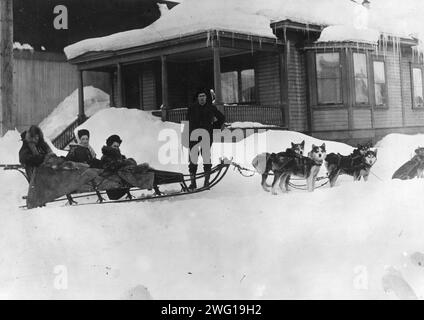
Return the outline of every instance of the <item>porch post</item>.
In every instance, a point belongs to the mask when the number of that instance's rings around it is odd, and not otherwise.
[[[84,89],[83,74],[83,70],[79,70],[78,73],[78,82],[79,86],[78,91],[78,102],[79,108],[78,119],[80,122],[81,123],[86,120],[84,101]]]
[[[167,120],[167,113],[169,105],[168,98],[168,75],[167,64],[167,60],[166,56],[161,56],[161,71],[162,75],[161,79],[162,83],[162,120],[165,121]]]
[[[13,127],[13,106],[14,102],[13,93],[13,0],[0,0],[0,53],[1,51],[0,60],[0,136]]]
[[[110,107],[114,108],[115,106],[116,108],[115,101],[115,90],[114,75],[114,71],[113,71],[109,73],[110,89],[111,90],[110,97]]]
[[[290,51],[291,41],[287,39],[284,48],[284,53],[279,57],[283,59],[282,64],[282,72],[281,70],[282,75],[283,87],[282,86],[283,91],[283,95],[285,102],[284,111],[283,109],[284,119],[285,117],[284,122],[285,128],[286,126],[289,131],[291,128],[290,123],[291,121],[290,116],[291,118],[290,112],[290,108],[289,89],[290,91],[289,82],[289,77],[290,55]]]
[[[138,76],[138,80],[139,94],[139,108],[142,110],[144,110],[143,95],[143,71],[142,69]]]
[[[214,73],[214,80],[215,98],[215,102],[216,106],[223,106],[222,95],[221,74],[220,56],[220,52],[219,47],[214,46],[213,49],[213,53]]]
[[[117,65],[117,106],[118,108],[122,108],[123,106],[123,83],[122,66],[119,62]]]

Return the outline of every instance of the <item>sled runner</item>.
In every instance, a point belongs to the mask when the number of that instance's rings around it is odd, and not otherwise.
[[[175,172],[155,170],[147,165],[141,165],[125,168],[115,173],[105,172],[105,170],[90,168],[86,165],[67,161],[56,163],[52,166],[47,164],[38,168],[31,180],[27,197],[25,197],[27,205],[22,207],[29,209],[56,202],[66,201],[70,204],[77,204],[74,199],[97,197],[97,203],[109,203],[134,202],[166,198],[202,192],[210,189],[220,182],[228,171],[231,161],[221,158],[221,163],[211,169],[209,186],[189,191],[186,183],[190,180],[190,176]],[[181,190],[165,193],[159,192],[158,187],[167,184],[179,184]],[[152,190],[153,188],[156,194],[135,198],[129,193],[141,190]],[[110,195],[110,191],[116,192],[123,191],[118,200],[104,200],[102,195],[106,194]],[[0,165],[6,170],[16,170],[20,172],[27,178],[21,165]],[[196,174],[196,180],[204,178],[205,173]],[[125,199],[119,199],[126,194],[130,195]],[[96,201],[83,204],[92,204]]]

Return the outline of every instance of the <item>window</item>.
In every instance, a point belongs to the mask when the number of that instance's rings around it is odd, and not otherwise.
[[[231,103],[238,102],[238,75],[237,71],[232,71],[234,72],[228,72],[222,73],[221,77],[222,87],[222,95],[223,101],[227,103]]]
[[[248,69],[242,70],[221,73],[222,91],[223,103],[247,103],[255,101],[255,78],[254,69]]]
[[[353,53],[354,70],[355,88],[355,100],[356,104],[369,104],[368,76],[367,67],[367,56],[363,53]]]
[[[331,104],[342,103],[341,82],[341,74],[340,57],[339,53],[317,53],[316,56],[317,87],[318,104]]]
[[[420,68],[414,67],[412,68],[413,88],[413,106],[416,107],[423,107],[424,105],[423,90],[422,73],[422,69]]]
[[[376,106],[380,106],[387,105],[386,90],[385,64],[384,61],[373,61],[374,82],[375,98],[375,104]]]
[[[241,83],[242,87],[241,94],[241,102],[250,102],[255,101],[255,83],[254,70],[252,69],[247,69],[249,70],[245,70],[241,71]]]

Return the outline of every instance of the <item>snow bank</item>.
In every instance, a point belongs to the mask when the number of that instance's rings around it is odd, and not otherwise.
[[[154,165],[160,165],[158,158],[160,146],[158,142],[161,133],[168,129],[171,133],[175,133],[180,139],[181,129],[180,124],[162,122],[160,118],[154,116],[149,112],[142,111],[134,109],[118,108],[108,108],[100,111],[93,116],[75,130],[75,136],[78,130],[87,128],[90,132],[90,143],[95,150],[97,154],[101,155],[101,149],[105,144],[108,137],[114,134],[118,134],[124,142],[121,145],[121,152],[128,157],[133,157],[138,163],[148,162]],[[172,147],[178,152],[180,146],[177,145]]]
[[[52,111],[50,115],[41,122],[40,126],[45,136],[50,139],[54,139],[75,120],[77,119],[78,113],[78,89],[66,98]],[[109,95],[101,90],[88,85],[87,87],[84,87],[84,94],[85,114],[89,117],[97,112],[110,106]]]
[[[124,155],[134,158],[138,163],[147,162],[154,166],[168,169],[173,166],[177,170],[187,170],[187,149],[182,147],[181,136],[183,129],[182,125],[174,123],[164,122],[147,112],[134,109],[112,108],[100,111],[75,130],[75,135],[79,129],[90,129],[90,143],[97,153],[101,154],[100,150],[109,136],[117,133],[123,140],[121,150]],[[306,150],[310,151],[312,144],[327,143],[327,149],[346,154],[352,151],[351,147],[341,143],[316,139],[300,133],[289,131],[272,131],[268,132],[264,131],[260,133],[251,135],[237,143],[231,143],[215,144],[213,150],[213,158],[215,162],[222,157],[232,158],[236,161],[246,166],[250,166],[252,158],[258,153],[267,151],[278,152],[291,146],[291,142],[299,142],[306,140]],[[232,132],[236,135],[244,136],[243,130]],[[227,141],[232,141],[230,130],[223,135],[228,135]],[[239,127],[246,127],[240,122]],[[251,125],[256,123],[247,123]]]
[[[236,129],[237,128],[258,128],[267,127],[267,128],[271,127],[275,127],[277,126],[262,124],[263,123],[253,122],[249,122],[245,121],[247,122],[232,122],[228,128]]]
[[[424,146],[424,134],[409,135],[397,134],[389,134],[376,144],[378,151],[378,160],[373,171],[381,178],[385,180],[390,179],[395,171],[403,164],[411,159],[415,154],[415,149],[420,146]]]
[[[16,130],[10,130],[2,137],[0,137],[0,164],[15,164],[19,163],[19,159],[18,155],[21,144],[21,140],[20,133]]]
[[[411,33],[422,33],[424,26],[421,16],[416,14],[424,9],[423,1],[417,0],[404,1],[401,6],[397,0],[373,0],[369,10],[360,5],[351,1],[329,0],[312,1],[308,0],[269,0],[265,1],[253,0],[187,0],[175,7],[152,24],[146,28],[127,31],[100,38],[88,39],[69,46],[64,49],[69,60],[90,51],[99,51],[116,50],[138,46],[203,31],[218,30],[237,32],[271,38],[275,38],[270,26],[270,22],[288,19],[303,23],[329,26],[334,25],[342,25],[357,29],[373,29],[383,33],[410,38]],[[371,38],[375,39],[376,31],[363,31],[353,33],[358,41],[367,41]],[[327,41],[338,39],[344,39],[336,32],[337,37],[333,39],[329,31],[326,37]]]

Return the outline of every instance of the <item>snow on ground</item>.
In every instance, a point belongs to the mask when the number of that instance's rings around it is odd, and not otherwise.
[[[273,127],[277,127],[273,125],[269,125],[256,122],[233,122],[227,127],[233,129],[241,128],[239,129],[248,128],[260,128],[264,127],[268,128]]]
[[[50,139],[54,139],[75,120],[77,119],[78,113],[78,88],[71,95],[66,98],[52,111],[50,115],[43,120],[40,124],[40,126],[45,136]],[[87,87],[84,87],[84,96],[85,114],[89,117],[98,111],[110,107],[109,95],[101,90],[88,85]]]
[[[19,163],[18,158],[18,153],[21,146],[21,139],[20,134],[17,130],[11,131],[13,130],[7,132],[3,137],[0,137],[0,164],[12,164]]]
[[[326,0],[315,1],[309,0],[269,0],[265,1],[253,0],[186,0],[161,16],[158,20],[146,28],[126,31],[99,38],[87,39],[71,45],[63,49],[69,60],[90,51],[98,51],[119,50],[183,36],[204,31],[217,30],[235,32],[271,38],[275,38],[270,26],[270,22],[288,19],[294,21],[309,24],[315,24],[328,26],[339,25],[362,30],[354,33],[350,32],[344,37],[339,33],[327,33],[327,41],[351,41],[351,34],[355,35],[355,40],[368,42],[371,37],[374,41],[376,32],[371,30],[367,32],[363,29],[375,29],[382,33],[394,35],[400,37],[409,37],[414,34],[424,37],[424,26],[420,15],[415,13],[424,10],[423,2],[419,0],[403,1],[401,5],[396,0],[373,0],[370,10],[352,1]]]
[[[18,173],[0,171],[0,193],[8,200],[1,203],[0,246],[0,298],[105,298],[131,298],[176,299],[244,299],[325,298],[388,299],[424,297],[424,284],[422,228],[424,222],[422,197],[424,186],[423,180],[393,181],[389,179],[395,168],[410,158],[414,149],[424,141],[422,135],[390,135],[380,141],[378,159],[374,172],[379,178],[371,175],[369,183],[353,183],[349,177],[342,177],[335,188],[323,187],[312,193],[294,190],[288,194],[274,196],[261,190],[259,176],[244,178],[231,169],[224,180],[209,192],[154,202],[70,207],[59,205],[27,211],[17,208],[28,186]],[[159,145],[158,133],[168,137],[173,130],[181,131],[178,125],[158,121],[145,112],[125,109],[111,109],[98,112],[84,125],[91,130],[93,145],[98,154],[108,134],[117,133],[123,137],[123,154],[161,167],[186,169],[185,165],[164,165],[158,155]],[[248,166],[253,152],[284,150],[292,142],[306,141],[306,148],[324,142],[295,132],[283,131],[270,131],[251,135],[237,144],[214,144],[214,160],[218,158],[222,149],[229,157],[236,148],[235,161]],[[348,154],[353,148],[341,143],[326,141],[328,151]],[[0,140],[1,153],[17,149],[15,141],[7,136]],[[60,281],[66,275],[68,289],[60,290]],[[179,150],[180,146],[173,146],[169,150]],[[254,142],[264,144],[255,148]]]

